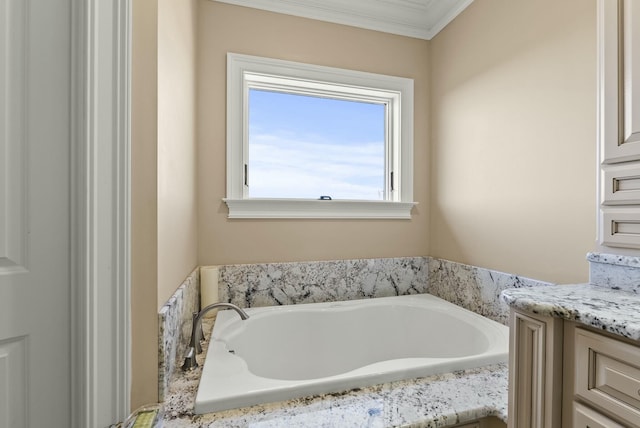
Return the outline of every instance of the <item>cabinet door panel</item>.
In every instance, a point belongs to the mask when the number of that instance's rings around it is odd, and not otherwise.
[[[575,428],[624,428],[623,426],[600,414],[589,408],[578,403],[574,403],[573,417],[574,421],[573,426]]]
[[[606,164],[636,160],[640,159],[640,57],[637,53],[640,48],[640,4],[633,0],[601,0],[599,4],[600,10],[599,16],[600,46],[599,50],[600,84],[600,117],[602,148],[602,162]]]
[[[636,346],[592,332],[581,329],[575,329],[575,390],[576,396],[590,403],[595,407],[609,412],[617,419],[623,420],[634,426],[640,426],[640,347]]]

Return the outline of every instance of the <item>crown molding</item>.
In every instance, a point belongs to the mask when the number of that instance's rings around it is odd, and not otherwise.
[[[472,0],[212,0],[214,1],[318,20],[411,37],[428,40],[432,38],[474,1]]]

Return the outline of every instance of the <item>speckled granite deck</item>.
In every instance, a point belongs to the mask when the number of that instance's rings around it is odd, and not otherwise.
[[[635,340],[640,340],[640,295],[634,292],[622,290],[617,290],[602,286],[585,284],[567,285],[513,289],[502,291],[501,298],[509,305],[520,310],[527,311],[545,316],[551,316],[577,322]]]
[[[243,408],[202,415],[193,415],[193,403],[201,372],[200,368],[188,373],[179,373],[174,377],[165,404],[165,428],[175,428],[252,427],[257,428],[280,427],[393,427],[397,426],[435,428],[446,427],[494,415],[506,423],[508,376],[506,363],[491,366],[432,376],[425,378],[395,382],[359,389]],[[197,358],[202,365],[204,358],[204,353]],[[204,331],[210,331],[210,326],[205,324]]]

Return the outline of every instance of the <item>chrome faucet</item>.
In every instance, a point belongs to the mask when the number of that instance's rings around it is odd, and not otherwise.
[[[227,308],[235,310],[243,320],[249,319],[249,315],[241,308],[231,303],[214,303],[207,306],[199,312],[194,312],[192,315],[192,329],[190,341],[182,368],[183,371],[193,370],[199,366],[196,360],[196,355],[202,352],[200,341],[202,335],[201,321],[204,315],[211,310],[218,308]]]

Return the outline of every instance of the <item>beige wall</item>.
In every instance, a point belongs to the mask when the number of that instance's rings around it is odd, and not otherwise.
[[[199,265],[217,264],[427,255],[428,249],[428,154],[428,42],[415,39],[261,11],[204,0],[200,0],[198,14],[199,18],[198,143],[199,221]],[[414,199],[420,203],[411,220],[364,221],[281,220],[227,220],[227,207],[222,201],[226,191],[225,149],[226,145],[226,52],[232,52],[415,78],[415,174]]]
[[[132,187],[131,191],[132,213],[132,294],[131,298],[132,312],[132,379],[131,400],[132,410],[142,404],[157,400],[158,328],[157,317],[157,156],[157,0],[136,0],[133,4],[132,77]]]
[[[195,151],[196,57],[196,16],[197,0],[159,0],[158,15],[158,201],[158,289],[157,304],[159,309],[167,301],[197,264],[197,231]]]
[[[584,256],[595,246],[596,64],[596,0],[537,1],[477,0],[431,42],[431,198],[430,255],[456,261],[555,282],[586,282],[588,266]]]
[[[135,0],[133,12],[132,160],[132,305],[132,408],[157,401],[158,383],[157,363],[158,339],[158,311],[197,264],[197,232],[195,165],[195,32],[196,0]]]

